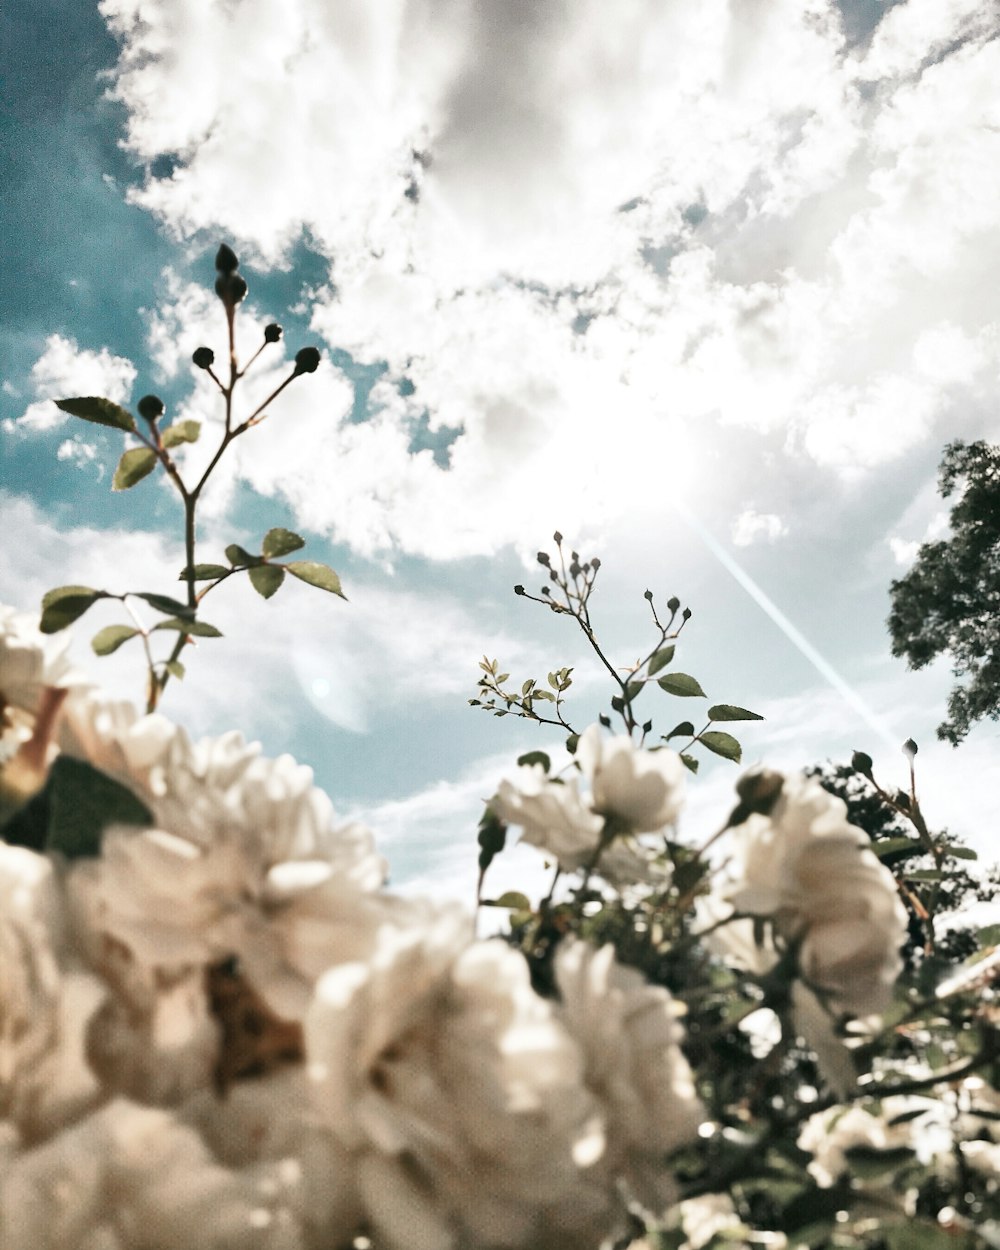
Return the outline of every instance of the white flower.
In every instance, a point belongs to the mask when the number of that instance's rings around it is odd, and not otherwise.
[[[560,1018],[580,1046],[584,1057],[584,1083],[605,1113],[607,1144],[599,1166],[609,1172],[612,1180],[625,1179],[634,1197],[658,1216],[676,1199],[673,1177],[664,1165],[664,1156],[694,1139],[705,1112],[696,1094],[692,1074],[680,1047],[683,1031],[677,1021],[678,1010],[666,989],[648,984],[636,970],[618,964],[611,944],[598,951],[581,940],[562,943],[555,960],[556,978],[561,997]]]
[[[409,922],[383,926],[368,962],[334,968],[321,979],[306,1022],[307,1052],[317,1084],[317,1103],[331,1130],[354,1155],[359,1187],[379,1246],[387,1250],[476,1250],[480,1247],[597,1246],[612,1214],[611,1194],[589,1175],[604,1149],[603,1124],[582,1082],[581,1054],[549,1004],[534,993],[523,956],[498,942],[470,943],[469,921],[455,908],[414,905]]]
[[[851,1171],[849,1152],[858,1148],[874,1151],[909,1149],[925,1164],[950,1151],[952,1142],[948,1109],[935,1099],[909,1096],[888,1096],[881,1101],[879,1114],[858,1105],[834,1107],[811,1116],[802,1127],[798,1140],[799,1147],[814,1156],[807,1168],[822,1188],[832,1187],[841,1176]]]
[[[39,629],[37,615],[17,612],[12,608],[0,604],[0,696],[5,707],[18,709],[33,716],[37,715],[44,690],[51,688],[67,689],[83,687],[88,684],[85,677],[72,666],[66,654],[70,642],[67,635],[43,635]]]
[[[210,1245],[215,1250],[303,1250],[303,1240],[287,1192],[296,1182],[287,1169],[261,1168],[238,1172],[219,1166],[193,1130],[178,1123],[167,1113],[118,1100],[42,1145],[16,1154],[0,1178],[0,1250],[181,1250]]]
[[[733,833],[738,863],[722,894],[736,911],[771,917],[780,938],[800,941],[799,965],[807,980],[832,996],[832,1007],[861,1016],[884,1010],[901,967],[899,950],[906,937],[906,915],[891,874],[872,853],[867,835],[847,821],[846,805],[811,778],[788,776],[771,816],[753,815]]]
[[[688,1199],[678,1205],[678,1214],[686,1240],[682,1250],[702,1250],[710,1244],[717,1233],[727,1233],[727,1243],[738,1237],[745,1237],[748,1231],[741,1221],[728,1194],[705,1194],[695,1198]],[[780,1241],[776,1239],[768,1244],[777,1250],[787,1244],[783,1236]]]
[[[513,781],[503,780],[489,805],[500,820],[523,828],[522,840],[553,855],[563,870],[571,872],[589,865],[595,855],[604,826],[604,819],[592,811],[581,799],[576,778],[562,782],[550,781],[541,765],[521,765]]]
[[[575,756],[591,786],[591,808],[634,833],[655,832],[675,822],[683,804],[685,779],[683,763],[677,753],[666,748],[654,751],[637,749],[627,734],[603,740],[600,725],[593,724],[580,737]]]

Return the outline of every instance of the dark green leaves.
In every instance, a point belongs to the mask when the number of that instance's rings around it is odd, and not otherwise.
[[[112,482],[112,490],[117,491],[129,489],[151,473],[157,464],[157,454],[150,448],[140,447],[128,450],[122,456],[115,471]]]
[[[225,549],[226,558],[230,560],[232,565],[242,567],[251,567],[259,565],[263,562],[261,557],[253,555],[237,544],[230,544]]]
[[[97,600],[108,597],[107,593],[83,586],[71,585],[53,589],[45,594],[42,601],[42,611],[40,625],[41,632],[48,634],[58,632],[67,627],[86,612]]]
[[[264,537],[262,548],[262,555],[268,559],[282,556],[303,547],[306,543],[299,535],[287,529],[278,527],[270,529]]]
[[[684,736],[693,737],[695,734],[695,729],[693,723],[689,721],[683,721],[676,726],[665,737],[665,741],[677,736]]]
[[[483,900],[487,904],[495,907],[527,912],[531,912],[531,905],[526,895],[517,891],[506,891],[496,900]]]
[[[321,563],[310,561],[296,561],[283,566],[296,577],[310,584],[346,599],[342,591],[338,575],[329,567]]]
[[[54,401],[58,408],[70,414],[91,422],[133,433],[136,428],[135,421],[131,413],[117,404],[105,398],[97,397],[75,397]]]
[[[162,443],[165,448],[170,448],[183,443],[192,443],[198,440],[200,434],[201,424],[194,420],[189,419],[180,421],[176,421],[162,432]]]
[[[495,814],[492,809],[487,806],[479,822],[478,843],[480,850],[478,860],[480,871],[484,873],[495,857],[504,849],[506,841],[507,827]]]
[[[221,631],[206,622],[188,619],[172,618],[158,622],[152,629],[156,630],[173,630],[193,636],[202,637],[222,637]]]
[[[248,573],[250,581],[256,591],[266,599],[271,597],[279,588],[284,580],[285,574],[284,569],[279,565],[264,565],[249,568]]]
[[[648,672],[649,676],[653,676],[665,667],[672,661],[675,651],[675,646],[671,644],[664,647],[657,651],[651,658],[648,667]]]
[[[711,721],[735,721],[764,720],[763,716],[734,705],[718,704],[709,708],[708,716]]]
[[[194,609],[187,604],[163,595],[145,592],[137,592],[135,596],[145,601],[155,610],[168,615],[184,617],[193,617]]]
[[[136,627],[118,624],[105,627],[94,636],[91,643],[92,648],[97,655],[102,656],[109,655],[115,651],[125,642],[141,633]]]
[[[707,731],[700,734],[698,740],[707,748],[714,753],[736,763],[740,762],[742,753],[740,744],[736,738],[729,734],[721,731]]]
[[[198,581],[207,580],[215,580],[229,575],[231,571],[229,567],[212,563],[194,564],[193,569],[194,580]],[[187,580],[188,572],[186,568],[179,575],[179,580]]]
[[[61,755],[54,761],[44,788],[27,803],[4,827],[0,836],[10,844],[23,846],[39,852],[57,851],[69,858],[99,855],[102,831],[111,824],[153,825],[153,816],[143,803],[125,787],[85,762]]]
[[[666,692],[673,695],[683,697],[704,696],[704,692],[698,681],[689,675],[681,673],[674,673],[659,679],[657,684]]]
[[[536,750],[525,753],[517,758],[517,764],[520,766],[541,765],[546,774],[550,773],[551,763],[549,756],[544,752]]]

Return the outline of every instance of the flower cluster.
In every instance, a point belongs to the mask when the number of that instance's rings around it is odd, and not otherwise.
[[[384,889],[385,867],[366,828],[339,823],[308,771],[286,757],[268,760],[236,734],[195,743],[160,714],[141,716],[88,690],[21,618],[3,616],[0,684],[14,748],[5,756],[4,781],[23,742],[42,742],[34,793],[69,759],[102,786],[124,790],[145,816],[112,819],[89,849],[68,851],[62,826],[80,815],[18,791],[0,864],[0,1248],[166,1250],[198,1244],[268,1250],[333,1250],[368,1236],[381,1250],[597,1246],[623,1232],[635,1207],[661,1215],[678,1195],[666,1157],[693,1138],[704,1113],[682,1048],[683,1032],[672,996],[616,960],[613,950],[571,941],[559,952],[557,998],[537,993],[524,955],[500,941],[480,941],[462,908],[396,896]],[[597,838],[605,819],[651,830],[675,815],[679,781],[668,753],[634,756],[592,735],[582,744]],[[44,708],[58,700],[60,715],[44,722]]]

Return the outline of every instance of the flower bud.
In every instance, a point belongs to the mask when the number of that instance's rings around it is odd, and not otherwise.
[[[514,591],[515,595],[522,596],[526,594],[525,588],[522,584],[518,584],[514,586]]]
[[[299,350],[295,357],[295,375],[315,372],[320,362],[320,353],[317,348],[310,346]]]
[[[561,544],[563,537],[559,531],[555,531],[553,535],[553,539],[557,544]]]
[[[860,751],[855,751],[852,756],[851,763],[851,767],[857,772],[868,779],[873,781],[873,759],[867,754]]]
[[[767,815],[772,811],[781,793],[784,783],[784,775],[773,770],[759,769],[747,773],[736,783],[736,792],[741,801],[740,806],[746,810],[747,814],[756,813]]]
[[[545,567],[549,567],[550,563],[550,558],[547,553],[541,551],[537,553],[537,562]]]
[[[215,260],[215,266],[217,270],[221,274],[227,275],[235,272],[239,265],[238,259],[234,252],[227,244],[223,243],[218,249]]]
[[[601,566],[601,562],[598,557],[594,557],[591,562],[591,566],[595,572],[599,570]]]
[[[209,369],[214,362],[214,352],[209,347],[201,346],[196,349],[191,357],[193,362],[199,369]]]
[[[680,600],[673,596],[667,601],[667,608],[671,613],[675,613],[680,606]]]
[[[653,597],[653,592],[647,588],[644,592],[644,598],[649,601],[652,601]]]
[[[918,751],[917,745],[912,738],[908,738],[901,748],[903,754],[907,756],[911,760],[914,758]]]
[[[162,400],[158,397],[154,395],[147,395],[138,400],[137,409],[140,415],[149,422],[153,422],[165,412],[165,406]]]
[[[690,608],[685,608],[682,613],[682,618],[685,622],[692,616],[692,612]]]
[[[266,343],[273,343],[279,341],[282,335],[282,327],[276,323],[271,323],[264,328],[264,338]]]
[[[233,307],[242,301],[246,296],[248,289],[246,281],[238,273],[232,272],[230,273],[220,273],[215,284],[216,293],[227,307]]]

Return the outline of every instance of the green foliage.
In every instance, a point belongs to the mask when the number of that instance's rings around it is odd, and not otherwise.
[[[43,596],[40,626],[41,632],[49,634],[59,632],[73,623],[100,599],[109,597],[106,592],[79,585],[69,585],[53,589]]]
[[[887,621],[894,655],[905,657],[911,668],[920,669],[944,654],[951,658],[954,676],[962,680],[949,695],[947,719],[937,728],[939,737],[957,746],[975,723],[985,718],[1000,720],[1000,447],[980,441],[966,444],[958,440],[946,446],[939,473],[939,491],[946,500],[960,487],[959,499],[950,512],[951,538],[922,544],[911,572],[890,584],[892,607]]]
[[[255,590],[265,599],[269,598],[276,593],[284,580],[285,574],[283,567],[272,565],[262,565],[248,569],[249,579]]]
[[[91,642],[92,648],[97,655],[102,656],[111,654],[115,651],[125,642],[134,637],[139,636],[140,630],[135,627],[123,625],[110,625],[99,631],[93,638]]]
[[[193,443],[198,440],[201,430],[201,424],[195,420],[187,419],[172,424],[162,432],[162,447],[169,449],[183,443]]]
[[[305,541],[297,534],[285,528],[271,528],[264,537],[262,547],[262,553],[265,558],[269,559],[281,556],[304,547]]]
[[[123,453],[113,476],[112,489],[118,491],[129,489],[151,473],[157,465],[156,452],[149,448],[142,447],[129,450]]]
[[[152,627],[154,631],[161,630],[168,630],[177,631],[188,636],[199,637],[223,637],[222,633],[215,627],[204,621],[178,618],[170,618],[159,622]]]
[[[148,826],[153,823],[152,814],[132,792],[89,764],[61,754],[52,764],[44,787],[0,829],[0,836],[7,844],[24,846],[36,851],[56,851],[70,859],[98,855],[104,829],[113,824]]]
[[[282,566],[299,579],[309,584],[345,599],[338,575],[330,568],[324,564],[311,561],[295,561]]]
[[[136,432],[135,420],[131,413],[117,404],[105,398],[92,396],[67,398],[54,401],[61,410],[90,422],[129,432]]]

